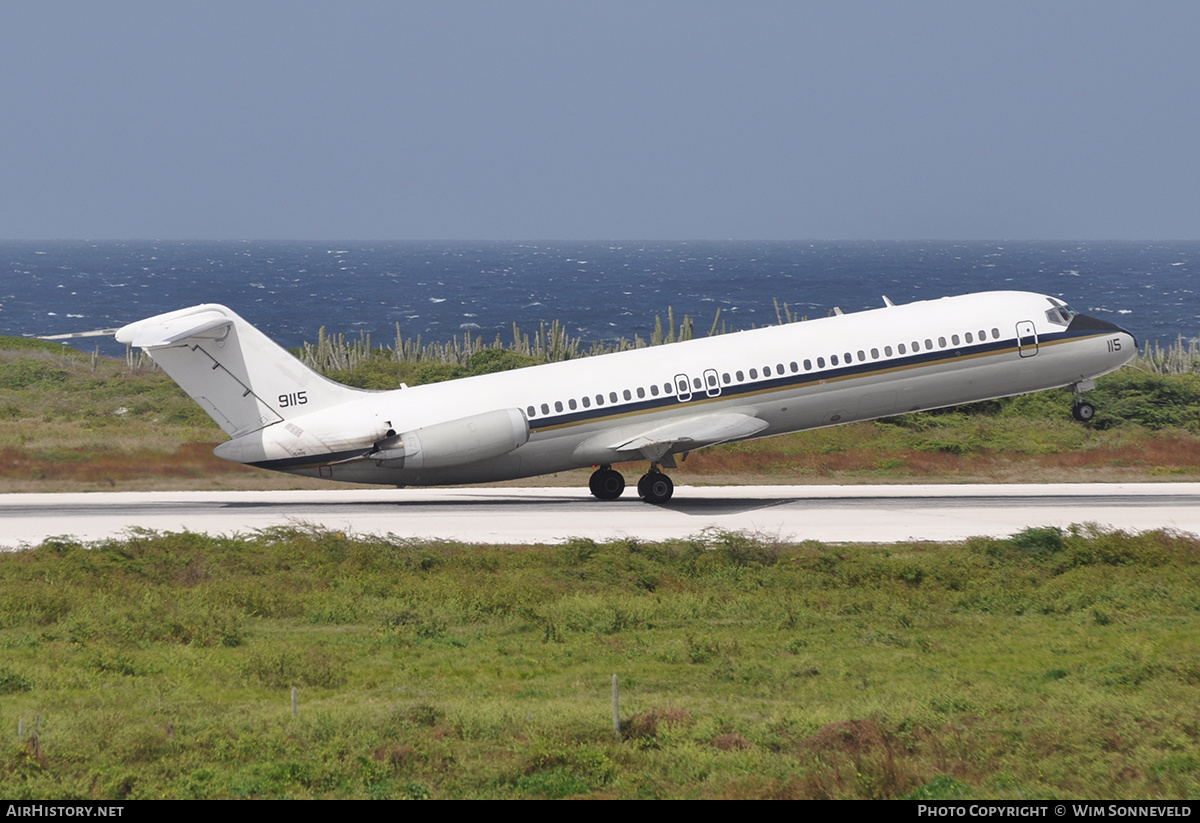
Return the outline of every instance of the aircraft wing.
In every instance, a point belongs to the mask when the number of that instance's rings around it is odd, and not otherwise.
[[[619,436],[605,444],[606,448],[619,452],[640,452],[646,459],[657,462],[669,451],[682,444],[695,448],[750,437],[766,428],[767,422],[748,414],[731,412],[708,414],[674,420],[635,433],[624,427]]]

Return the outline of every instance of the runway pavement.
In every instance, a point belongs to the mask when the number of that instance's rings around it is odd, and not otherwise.
[[[1155,484],[676,487],[675,498],[664,507],[644,504],[630,490],[618,502],[595,501],[584,488],[484,488],[259,492],[199,492],[31,494],[0,494],[0,547],[11,549],[35,544],[50,536],[67,535],[90,541],[119,535],[131,528],[233,534],[281,525],[307,525],[359,534],[371,533],[501,544],[555,543],[578,535],[602,540],[626,535],[652,540],[684,537],[708,528],[762,532],[788,541],[893,542],[909,539],[955,540],[974,535],[1006,536],[1027,527],[1091,522],[1130,531],[1164,528],[1200,533],[1200,483]]]

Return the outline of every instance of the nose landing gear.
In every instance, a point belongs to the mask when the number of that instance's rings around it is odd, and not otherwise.
[[[1094,418],[1096,410],[1093,405],[1083,400],[1082,393],[1095,387],[1094,381],[1088,380],[1072,385],[1075,393],[1075,400],[1072,412],[1074,419],[1081,422],[1089,422]]]

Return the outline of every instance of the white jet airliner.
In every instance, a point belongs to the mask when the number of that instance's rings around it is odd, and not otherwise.
[[[1095,410],[1081,398],[1096,376],[1118,369],[1136,354],[1136,339],[1120,326],[1078,313],[1057,298],[1024,292],[991,292],[897,305],[833,317],[389,391],[367,391],[340,385],[313,372],[227,307],[207,304],[162,314],[108,332],[122,342],[143,349],[232,437],[214,452],[234,462],[312,477],[395,486],[464,484],[502,480],[595,466],[589,489],[602,501],[620,497],[626,482],[611,464],[645,459],[650,469],[638,482],[638,495],[648,503],[669,501],[674,485],[660,467],[675,468],[675,455],[712,445],[1067,386],[1075,388],[1075,417],[1087,421]]]

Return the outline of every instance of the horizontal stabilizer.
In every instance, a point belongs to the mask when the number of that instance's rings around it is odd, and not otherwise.
[[[93,331],[76,332],[53,335],[39,335],[37,339],[52,341],[96,337],[112,337],[117,333],[118,329],[102,329]]]
[[[221,334],[206,334],[232,325],[232,319],[224,313],[213,309],[190,314],[152,318],[125,326],[116,333],[117,340],[139,348],[150,349],[166,347],[188,338],[202,336],[214,338],[222,336]]]

